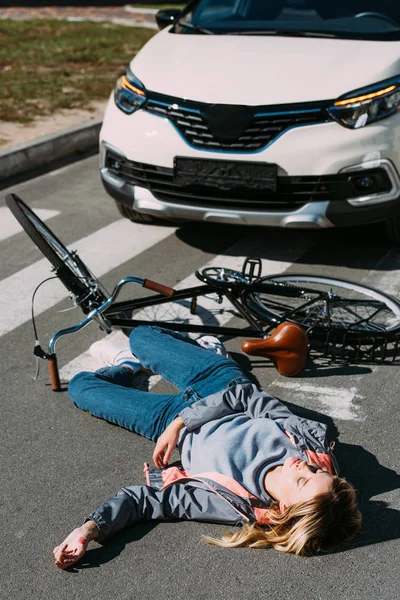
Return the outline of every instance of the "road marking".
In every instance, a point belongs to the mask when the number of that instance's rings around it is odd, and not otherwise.
[[[70,245],[70,248],[77,249],[84,261],[99,278],[114,268],[138,255],[170,235],[176,229],[171,227],[163,227],[135,224],[125,219],[121,219]],[[49,267],[49,263],[45,258],[21,270],[0,282],[0,296],[3,300],[2,315],[0,326],[0,336],[11,331],[26,322],[30,319],[31,301],[32,293],[36,285],[51,275]],[[35,303],[35,314],[37,315],[52,307],[68,295],[66,290],[60,281],[56,280],[45,286],[37,296]],[[13,300],[5,303],[6,299]]]
[[[326,386],[319,386],[301,382],[287,382],[276,380],[270,385],[293,391],[294,395],[290,397],[290,401],[296,404],[309,408],[316,404],[318,408],[325,414],[335,419],[344,420],[361,421],[365,419],[358,402],[364,398],[358,391],[356,387],[347,388],[343,387],[339,387],[335,388]]]
[[[14,235],[23,231],[23,229],[8,207],[4,206],[5,207],[0,207],[0,242]],[[60,212],[55,210],[39,209],[34,209],[39,218],[43,221],[46,221],[60,214]]]
[[[203,324],[221,326],[225,325],[235,315],[234,308],[225,297],[222,304],[216,303],[216,297],[198,297],[197,312],[194,316],[190,312],[190,300],[186,300],[145,308],[134,317],[149,320],[167,320],[182,323]],[[197,270],[201,270],[207,267],[222,266],[229,269],[241,271],[246,254],[246,247],[257,242],[254,235],[242,240],[227,250],[225,255],[218,255]],[[87,351],[71,361],[60,370],[60,376],[63,381],[68,381],[77,373],[81,371],[93,371],[103,365],[96,365],[93,359]],[[293,262],[276,261],[265,259],[261,262],[263,266],[263,275],[273,275],[285,271]],[[196,286],[200,283],[195,274],[193,273],[175,285],[176,290],[192,286]],[[305,241],[292,250],[290,257],[292,261],[296,261],[308,248],[311,243]],[[159,381],[159,376],[153,376],[150,381],[150,387]],[[127,338],[123,336],[122,343],[121,347],[125,347]],[[109,340],[112,334],[104,338],[104,341]],[[194,333],[193,337],[199,335]]]

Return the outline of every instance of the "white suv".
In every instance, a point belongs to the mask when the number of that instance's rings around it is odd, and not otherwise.
[[[391,0],[194,0],[182,11],[160,11],[156,18],[162,30],[144,46],[118,81],[107,108],[101,133],[101,175],[106,190],[116,201],[121,213],[135,221],[149,222],[154,219],[183,219],[287,227],[320,228],[384,221],[390,241],[400,244],[400,1]]]

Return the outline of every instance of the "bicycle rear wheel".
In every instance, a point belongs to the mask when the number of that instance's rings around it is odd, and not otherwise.
[[[75,252],[69,251],[55,235],[27,205],[16,194],[8,194],[6,198],[6,203],[9,208],[27,234],[52,265],[56,275],[71,294],[76,302],[85,313],[104,302],[108,294],[100,282],[91,272]]]
[[[270,323],[279,323],[286,320],[295,322],[305,328],[311,341],[323,342],[328,353],[337,352],[338,345],[342,348],[353,347],[353,357],[358,351],[361,356],[372,358],[376,355],[385,356],[388,350],[387,343],[392,342],[397,347],[400,336],[400,303],[392,297],[372,288],[336,278],[297,274],[288,274],[261,278],[256,282],[274,282],[281,286],[296,286],[300,292],[297,296],[286,297],[279,294],[256,292],[249,293],[246,297],[247,306],[260,318]]]

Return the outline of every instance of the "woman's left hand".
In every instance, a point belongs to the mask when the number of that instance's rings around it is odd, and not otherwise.
[[[99,534],[97,527],[93,521],[89,520],[88,522],[72,531],[66,539],[60,545],[55,547],[53,551],[56,566],[62,569],[68,568],[77,562],[81,558],[84,556],[88,545],[91,540],[97,538]]]
[[[154,464],[159,468],[161,468],[167,465],[178,440],[180,430],[184,427],[184,421],[179,417],[178,417],[172,421],[159,438],[156,445],[153,455]]]

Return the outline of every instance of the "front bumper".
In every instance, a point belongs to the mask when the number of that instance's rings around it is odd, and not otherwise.
[[[202,151],[189,146],[176,131],[168,119],[156,117],[141,110],[127,117],[110,100],[101,134],[101,177],[106,190],[116,201],[127,205],[142,213],[165,219],[177,219],[285,227],[324,228],[339,225],[353,225],[380,221],[400,213],[400,180],[397,167],[400,155],[400,114],[380,123],[356,131],[346,129],[335,123],[325,123],[291,129],[262,151],[243,153]],[[234,194],[211,189],[177,188],[173,181],[173,161],[175,156],[201,157],[275,163],[278,167],[278,194],[243,192]],[[378,189],[364,195],[353,193],[350,178],[372,174],[379,176],[382,185]],[[107,156],[113,156],[120,164],[116,169],[107,160]]]
[[[116,201],[129,206],[140,212],[164,219],[174,220],[178,219],[242,224],[300,228],[326,228],[334,226],[363,224],[383,220],[398,213],[400,209],[398,198],[400,193],[400,181],[396,171],[389,161],[383,160],[356,166],[341,174],[329,176],[278,177],[278,193],[266,195],[262,193],[248,191],[244,196],[243,192],[224,191],[207,188],[179,188],[173,184],[173,170],[129,161],[115,150],[106,147],[101,174],[103,184],[106,190]],[[372,177],[379,181],[383,192],[367,195],[354,194],[353,185],[362,175]]]

